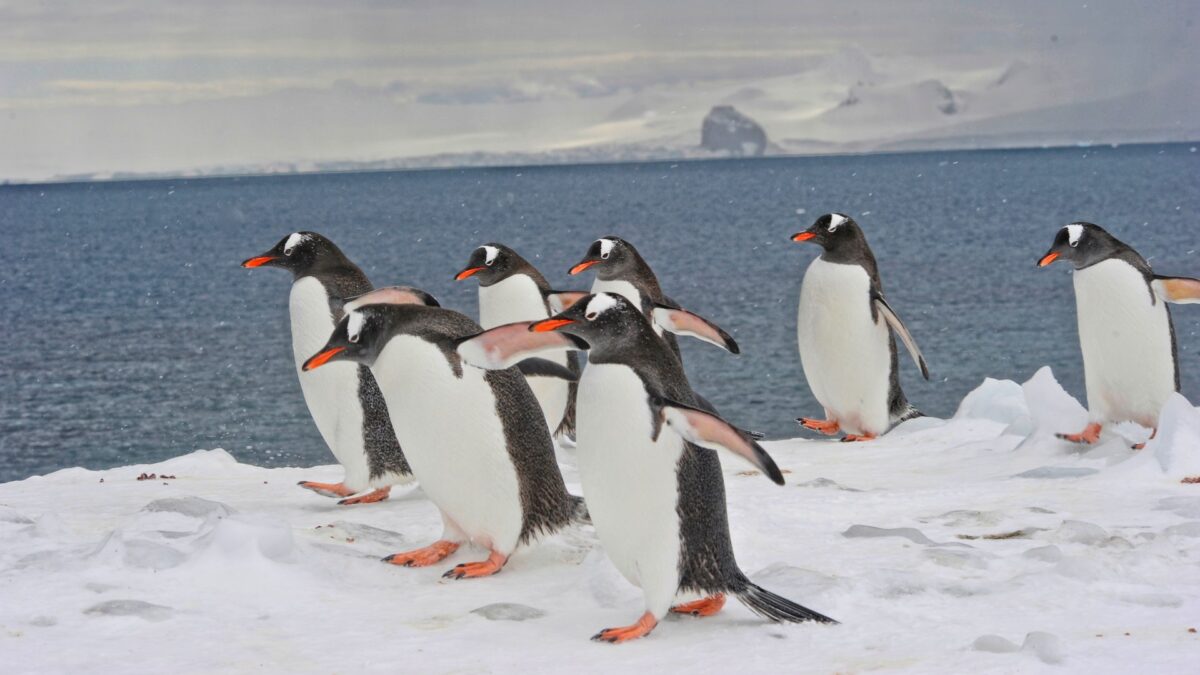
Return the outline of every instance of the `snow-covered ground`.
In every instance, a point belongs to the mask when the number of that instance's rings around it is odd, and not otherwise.
[[[260,670],[302,672],[586,672],[688,670],[755,672],[1196,672],[1200,657],[1200,504],[1200,485],[1181,482],[1200,473],[1200,411],[1178,396],[1167,405],[1158,437],[1137,453],[1118,435],[1089,450],[1058,441],[1051,432],[1081,428],[1085,413],[1044,368],[1026,384],[989,380],[967,397],[953,420],[914,419],[878,442],[852,445],[803,439],[766,444],[788,477],[782,489],[730,462],[726,464],[732,530],[740,564],[757,583],[840,620],[837,626],[766,624],[734,602],[714,618],[671,617],[646,639],[615,647],[587,640],[600,628],[631,623],[642,611],[641,596],[610,566],[589,530],[566,533],[516,555],[498,577],[444,582],[441,572],[482,553],[465,549],[434,568],[402,569],[379,563],[383,555],[427,544],[441,532],[435,510],[418,489],[373,506],[341,507],[294,486],[299,479],[338,479],[338,467],[265,469],[239,463],[222,450],[199,451],[158,464],[94,471],[71,469],[0,486],[0,670],[7,672],[199,672]],[[578,478],[565,451],[563,471],[576,491]],[[1131,427],[1118,429],[1136,442],[1147,432]],[[137,481],[144,471],[175,478]]]

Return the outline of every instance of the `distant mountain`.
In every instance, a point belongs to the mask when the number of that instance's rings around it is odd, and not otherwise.
[[[762,156],[768,148],[767,136],[762,127],[753,120],[739,112],[731,105],[714,106],[702,122],[700,147],[706,150],[738,157],[743,156]]]

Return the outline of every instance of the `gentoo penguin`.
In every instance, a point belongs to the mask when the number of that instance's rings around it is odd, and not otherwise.
[[[887,431],[891,424],[921,415],[906,400],[899,383],[897,351],[893,330],[902,339],[925,379],[929,379],[928,367],[915,341],[885,299],[874,256],[858,223],[843,214],[824,214],[808,229],[792,236],[792,241],[817,243],[825,250],[809,265],[802,282],[798,314],[798,342],[802,366],[811,391],[825,411],[825,419],[797,418],[801,426],[829,435],[845,432],[844,441],[870,440]]]
[[[631,626],[601,630],[593,640],[622,642],[647,635],[668,611],[708,617],[723,607],[726,594],[732,594],[754,612],[772,621],[835,623],[832,619],[755,586],[738,567],[732,550],[720,463],[714,450],[727,450],[751,462],[778,485],[784,482],[779,468],[749,434],[724,422],[692,391],[680,362],[637,307],[621,294],[601,293],[583,298],[563,312],[523,330],[524,340],[511,325],[489,331],[460,345],[459,352],[471,365],[498,367],[531,354],[588,345],[590,360],[579,381],[576,457],[594,528],[610,560],[629,581],[643,589],[646,612]],[[723,340],[710,324],[682,310],[669,310],[672,326],[687,326],[716,344]],[[681,593],[702,599],[671,606]]]
[[[1059,434],[1066,440],[1087,444],[1098,442],[1103,424],[1130,421],[1155,430],[1160,410],[1171,394],[1179,390],[1180,384],[1175,334],[1167,303],[1200,303],[1200,279],[1157,276],[1141,255],[1097,225],[1081,222],[1067,225],[1058,232],[1050,249],[1037,263],[1042,268],[1062,258],[1075,266],[1073,277],[1090,421],[1080,433]]]
[[[618,237],[608,236],[597,240],[591,244],[583,259],[568,271],[574,276],[592,268],[597,274],[591,289],[592,293],[614,293],[624,296],[649,316],[654,307],[679,308],[678,304],[663,294],[659,281],[649,265],[631,243]],[[656,333],[667,341],[673,353],[681,355],[674,335],[664,331],[662,327],[652,322]]]
[[[464,366],[455,350],[460,339],[480,333],[479,325],[455,311],[422,305],[418,295],[381,297],[373,292],[353,301],[327,341],[304,365],[306,372],[345,361],[368,365],[377,379],[413,471],[424,492],[439,509],[445,529],[441,538],[429,546],[389,556],[383,561],[402,566],[425,566],[437,563],[469,541],[490,550],[486,561],[460,564],[443,575],[451,579],[497,574],[517,547],[587,517],[581,500],[568,494],[555,460],[553,444],[536,400],[520,371],[515,368],[491,372]],[[571,377],[564,367],[537,358],[532,364]]]
[[[344,299],[369,292],[373,288],[364,273],[329,239],[315,232],[296,232],[284,238],[271,250],[242,262],[244,268],[274,267],[285,269],[294,275],[289,299],[293,353],[303,395],[321,436],[345,471],[343,481],[335,484],[303,481],[298,484],[325,496],[345,498],[339,504],[369,503],[386,499],[392,486],[411,482],[412,474],[397,439],[379,388],[368,368],[345,362],[319,373],[307,374],[301,372],[302,362],[323,345],[342,313]],[[359,497],[349,497],[369,488],[374,491]],[[425,295],[423,302],[437,306],[436,301]]]
[[[554,291],[536,268],[512,249],[499,243],[488,243],[473,251],[465,268],[456,275],[458,282],[472,277],[479,281],[479,323],[485,329],[516,322],[541,320],[562,309],[563,303],[569,304],[562,292]],[[574,407],[576,383],[553,377],[529,377],[529,384],[541,407],[552,435],[563,434],[572,435],[574,428]],[[573,352],[562,352],[548,357],[578,375],[579,369],[578,360]],[[581,294],[568,294],[568,298],[580,298]]]

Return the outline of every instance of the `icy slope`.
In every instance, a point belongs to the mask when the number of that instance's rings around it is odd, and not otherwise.
[[[649,638],[621,646],[593,644],[587,638],[601,628],[629,623],[641,612],[641,595],[614,571],[588,531],[566,534],[517,555],[500,575],[484,580],[441,581],[441,572],[482,552],[465,550],[432,569],[399,569],[378,562],[383,555],[430,542],[441,531],[434,508],[416,491],[377,505],[342,508],[295,487],[299,478],[337,479],[338,468],[268,470],[238,463],[222,450],[201,451],[158,464],[94,472],[75,468],[0,486],[0,644],[5,672],[196,672],[261,670],[303,672],[464,672],[668,670],[811,672],[1195,672],[1200,628],[1200,486],[1180,482],[1200,473],[1200,411],[1178,396],[1166,408],[1158,437],[1137,454],[1117,435],[1087,452],[1054,439],[1053,432],[1078,427],[1085,414],[1044,369],[1026,384],[989,380],[965,399],[953,420],[915,419],[876,443],[849,445],[804,439],[769,443],[768,448],[789,475],[782,489],[732,463],[726,465],[732,528],[740,563],[757,583],[843,621],[841,626],[767,625],[733,602],[714,619],[667,619]],[[1139,441],[1146,431],[1132,426],[1118,430]],[[578,479],[569,464],[563,468],[574,490]]]

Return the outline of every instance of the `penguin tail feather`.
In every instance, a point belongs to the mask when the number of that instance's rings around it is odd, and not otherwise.
[[[894,423],[897,424],[916,418],[925,416],[925,414],[910,404],[906,404],[906,406],[895,414]]]
[[[572,495],[568,495],[572,508],[569,520],[573,523],[586,525],[592,522],[590,516],[585,500],[581,497]]]
[[[811,621],[821,623],[836,624],[840,622],[793,602],[751,583],[747,582],[746,590],[736,593],[736,597],[749,609],[756,614],[772,622],[802,623]]]

